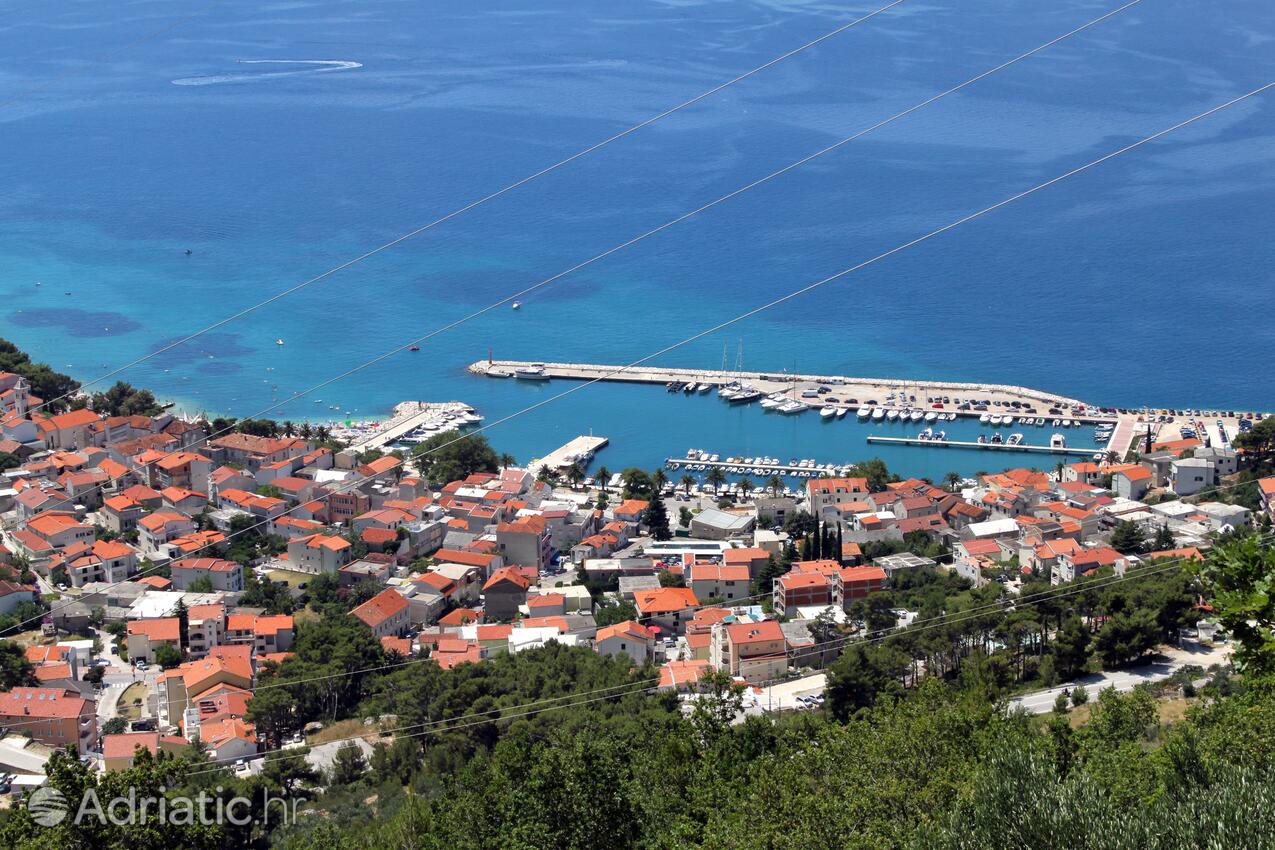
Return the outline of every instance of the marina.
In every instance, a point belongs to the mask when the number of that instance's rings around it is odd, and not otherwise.
[[[718,469],[727,474],[742,476],[782,476],[804,478],[815,478],[823,476],[843,476],[849,474],[852,467],[848,464],[841,465],[817,462],[813,460],[792,458],[787,463],[771,456],[749,457],[722,457],[699,449],[689,449],[685,457],[665,459],[665,466],[670,469],[692,472],[703,472],[713,469]]]
[[[422,442],[434,434],[455,431],[481,423],[483,419],[472,406],[458,401],[435,403],[416,401],[406,401],[395,406],[393,417],[382,423],[372,423],[351,442],[350,449],[360,452],[372,449],[383,449],[394,444],[404,444],[409,445]]]

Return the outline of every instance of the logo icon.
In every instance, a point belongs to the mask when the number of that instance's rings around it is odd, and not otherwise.
[[[40,826],[49,827],[57,826],[65,819],[68,813],[68,805],[66,797],[60,790],[47,786],[36,789],[27,800],[27,808],[33,820]]]

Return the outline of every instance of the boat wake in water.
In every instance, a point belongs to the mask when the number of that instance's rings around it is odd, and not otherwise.
[[[257,65],[269,64],[274,65],[296,65],[311,66],[297,69],[251,73],[212,75],[178,78],[171,81],[174,85],[191,86],[252,82],[267,79],[356,69],[363,67],[362,63],[346,60],[298,60],[264,59],[253,60],[241,59],[238,63]]]

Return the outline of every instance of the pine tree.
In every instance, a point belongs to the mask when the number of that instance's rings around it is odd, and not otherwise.
[[[647,509],[645,521],[654,539],[658,541],[665,541],[671,539],[672,535],[670,528],[667,509],[662,498],[657,494],[650,502]]]

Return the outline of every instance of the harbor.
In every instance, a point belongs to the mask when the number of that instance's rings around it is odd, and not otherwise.
[[[726,474],[740,476],[781,476],[803,478],[815,478],[825,476],[841,476],[848,475],[852,467],[848,464],[841,465],[817,462],[813,460],[792,458],[786,464],[777,458],[769,456],[745,457],[730,456],[722,459],[720,455],[697,449],[690,449],[685,457],[665,459],[665,466],[673,471],[702,472],[717,468]]]

